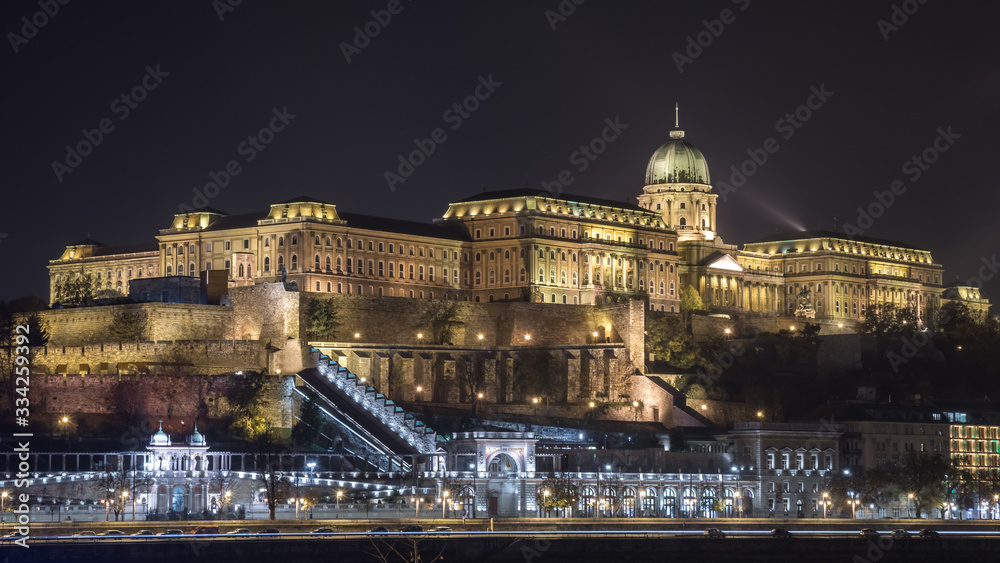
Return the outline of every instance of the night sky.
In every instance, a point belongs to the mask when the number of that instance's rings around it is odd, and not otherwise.
[[[232,160],[240,170],[207,204],[228,213],[266,212],[269,204],[306,194],[335,204],[343,211],[423,221],[442,216],[448,203],[486,190],[540,187],[568,169],[574,181],[565,192],[632,202],[641,192],[646,163],[674,126],[674,104],[679,102],[681,126],[708,160],[716,190],[770,137],[778,147],[719,207],[718,222],[725,242],[741,244],[782,231],[855,226],[871,236],[895,239],[929,249],[946,268],[946,281],[971,278],[1000,251],[995,163],[1000,112],[1000,52],[993,3],[902,2],[624,1],[502,1],[242,2],[229,11],[225,0],[176,2],[70,2],[44,18],[38,0],[0,3],[3,33],[3,216],[0,222],[1,300],[34,293],[47,299],[47,261],[87,234],[111,246],[151,241],[182,204],[201,205],[194,195]],[[446,137],[404,181],[390,190],[385,175],[439,127]],[[626,126],[583,171],[578,151],[615,120]],[[858,222],[858,206],[869,208],[897,179],[906,188],[870,226]],[[107,130],[91,153],[77,161],[65,148],[95,138],[102,121]],[[485,82],[492,83],[465,118],[450,110]],[[953,135],[928,153],[934,164],[912,163],[948,128]],[[263,133],[260,151],[247,141],[274,122],[282,131]],[[364,26],[378,33],[344,52]],[[986,282],[987,295],[1000,300],[1000,280]],[[26,27],[22,17],[45,24]]]

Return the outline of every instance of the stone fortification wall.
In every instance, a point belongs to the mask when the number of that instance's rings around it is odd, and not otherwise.
[[[83,375],[155,374],[160,375],[178,375],[231,373],[240,370],[267,370],[267,355],[264,345],[259,341],[231,341],[188,341],[166,342],[104,343],[83,344],[76,346],[46,346],[35,349],[31,365],[33,374]]]
[[[74,421],[74,415],[87,414],[115,415],[121,401],[137,402],[144,416],[151,420],[177,421],[184,420],[189,426],[198,415],[209,419],[223,418],[227,411],[225,396],[230,384],[230,377],[225,375],[204,376],[178,375],[31,375],[31,401],[36,410],[54,415],[53,420],[64,415]],[[277,427],[287,428],[292,425],[292,402],[293,376],[271,377],[264,391],[269,400],[264,405],[264,416]],[[120,387],[128,388],[128,392],[116,391]]]
[[[141,303],[136,304],[83,307],[43,311],[39,313],[50,334],[50,346],[75,346],[106,341],[109,328],[116,314],[121,311],[143,311],[147,312],[148,326],[145,338],[154,341],[193,340],[217,340],[234,338],[232,327],[232,308],[206,305],[163,303]]]
[[[456,308],[452,344],[459,346],[516,346],[528,344],[546,346],[580,345],[594,343],[593,332],[599,333],[596,342],[629,343],[642,333],[642,306],[641,302],[601,307],[517,302],[505,303],[450,302]],[[308,297],[333,301],[341,324],[338,339],[347,342],[376,343],[398,345],[430,343],[427,339],[431,331],[430,321],[433,309],[442,305],[441,301],[339,294],[313,293]],[[262,287],[233,289],[233,302],[238,310],[239,326],[247,335],[271,333],[268,328],[284,323],[299,326],[293,319],[279,319],[276,310],[282,302],[291,305],[291,301],[278,293],[263,291],[254,292],[253,313],[247,314],[241,310],[250,297],[242,292]]]
[[[775,333],[782,329],[788,330],[792,327],[802,327],[806,322],[821,325],[820,335],[825,336],[830,335],[855,334],[854,321],[837,322],[826,320],[819,321],[807,319],[796,319],[788,317],[762,317],[750,315],[736,315],[732,318],[714,317],[703,315],[693,315],[692,320],[692,330],[695,338],[708,338],[723,336],[725,328],[730,328],[736,335],[746,335],[753,334],[753,330]]]
[[[239,287],[230,289],[228,298],[234,312],[235,332],[240,339],[270,341],[277,345],[287,339],[299,339],[299,313],[300,293],[294,289],[294,284],[266,283],[251,286]]]

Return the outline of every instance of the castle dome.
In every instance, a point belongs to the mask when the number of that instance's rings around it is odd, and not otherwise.
[[[679,130],[673,130],[671,134],[671,140],[660,146],[653,154],[648,163],[645,178],[645,185],[684,183],[684,184],[700,184],[711,185],[708,164],[701,151],[691,144],[683,140],[684,132]]]

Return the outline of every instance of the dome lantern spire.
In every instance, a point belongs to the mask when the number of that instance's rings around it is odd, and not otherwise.
[[[684,138],[684,131],[680,129],[679,124],[679,104],[675,102],[675,128],[670,133],[670,138],[675,140]]]

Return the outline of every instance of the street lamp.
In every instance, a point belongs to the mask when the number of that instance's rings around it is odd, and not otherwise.
[[[829,504],[829,493],[825,491],[822,495],[822,502],[823,506],[824,514],[823,518],[826,519],[827,517],[827,508]]]
[[[339,503],[341,498],[343,494],[343,490],[338,490],[336,493],[336,506],[337,518],[339,518]]]
[[[634,420],[637,421],[638,415],[638,410],[639,404],[637,400],[633,400],[632,404],[635,410],[634,413]]]
[[[0,492],[0,536],[5,530],[4,507],[4,502],[8,495],[8,492],[4,490],[5,491]]]
[[[542,511],[540,514],[540,516],[544,515],[547,507],[548,499],[550,492],[546,489],[547,490],[543,490],[543,502]]]
[[[907,519],[908,518],[910,518],[910,505],[911,505],[913,501],[914,495],[913,493],[908,493]]]
[[[225,511],[231,502],[232,492],[231,490],[227,490],[224,494],[223,517],[224,521],[226,519],[226,515]]]
[[[446,518],[445,517],[445,512],[447,504],[447,498],[449,495],[449,491],[443,491],[442,496],[441,502],[442,504],[442,519]]]

